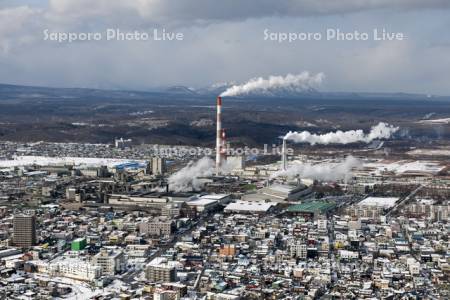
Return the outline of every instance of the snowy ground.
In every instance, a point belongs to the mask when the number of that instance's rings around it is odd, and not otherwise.
[[[438,162],[430,161],[421,161],[403,160],[398,161],[394,161],[390,162],[382,161],[374,163],[365,163],[363,167],[374,168],[378,174],[384,171],[391,171],[396,173],[401,174],[409,172],[424,172],[428,173],[435,174],[444,169],[445,167]]]
[[[408,155],[419,156],[425,155],[428,156],[450,156],[450,150],[448,149],[417,149],[407,152]]]
[[[450,118],[441,118],[443,119],[439,119],[423,120],[422,120],[417,123],[426,124],[449,124],[450,122]]]
[[[49,277],[45,275],[41,274],[35,274],[35,278],[42,278],[49,279],[50,281],[69,286],[72,288],[72,293],[60,298],[53,298],[55,299],[78,300],[84,300],[89,299],[95,296],[103,295],[107,294],[112,291],[117,292],[121,290],[127,290],[122,281],[114,280],[111,284],[104,288],[95,288],[85,282],[74,280],[69,278],[59,277]]]

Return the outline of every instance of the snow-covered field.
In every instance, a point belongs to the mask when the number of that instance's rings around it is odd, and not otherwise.
[[[449,124],[450,122],[450,118],[441,118],[443,119],[439,119],[423,120],[422,120],[417,123],[426,124]]]
[[[407,152],[408,155],[419,156],[425,155],[428,156],[450,156],[450,149],[417,149]]]
[[[378,174],[384,171],[395,172],[396,174],[400,174],[412,172],[423,172],[428,173],[435,174],[444,169],[445,167],[438,162],[430,161],[419,161],[403,160],[398,161],[394,161],[390,162],[382,161],[374,163],[365,163],[364,166],[366,168],[373,168]]]

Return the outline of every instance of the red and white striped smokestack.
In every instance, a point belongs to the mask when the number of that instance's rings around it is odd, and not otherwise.
[[[222,130],[221,117],[222,103],[222,99],[219,95],[219,97],[217,97],[217,120],[216,145],[216,175],[220,175],[220,169],[222,162],[222,155],[221,151],[222,145]]]

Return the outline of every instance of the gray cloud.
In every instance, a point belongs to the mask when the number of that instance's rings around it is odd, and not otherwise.
[[[268,0],[232,0],[222,1],[200,0],[181,1],[177,0],[142,0],[132,1],[110,0],[49,0],[50,7],[53,12],[67,16],[73,15],[77,17],[93,15],[108,15],[119,12],[123,14],[132,13],[146,19],[159,22],[191,20],[192,21],[225,20],[279,16],[306,16],[336,14],[342,14],[369,10],[384,9],[412,10],[417,9],[435,9],[450,8],[450,2],[446,0],[341,0],[282,0],[278,1]]]
[[[0,1],[0,82],[57,86],[114,87],[143,89],[159,85],[181,84],[197,86],[226,81],[246,82],[249,78],[293,74],[308,70],[313,74],[324,72],[327,78],[322,89],[329,90],[380,91],[399,91],[450,94],[448,86],[450,62],[448,48],[431,46],[445,42],[439,33],[447,31],[450,1],[445,0],[380,0],[376,1],[348,0],[298,0],[294,1],[244,0],[213,1],[209,0],[142,0],[136,1],[96,0],[8,1]],[[348,30],[368,30],[380,26],[408,32],[408,40],[404,42],[343,42],[305,42],[294,44],[280,44],[263,41],[263,28],[284,31],[320,31],[327,27],[338,27]],[[44,42],[42,31],[46,28],[57,31],[100,31],[107,27],[117,27],[127,30],[148,30],[154,27],[163,27],[185,33],[185,41],[176,43],[103,42],[63,44]]]

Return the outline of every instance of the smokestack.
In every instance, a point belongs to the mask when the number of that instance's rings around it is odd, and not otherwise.
[[[225,129],[222,129],[221,142],[221,161],[222,163],[226,161],[227,155],[226,135]]]
[[[222,145],[222,132],[221,115],[222,103],[222,99],[219,95],[219,97],[217,97],[217,120],[216,145],[216,175],[220,175],[220,169],[222,162],[222,155],[221,151]]]
[[[287,169],[287,161],[286,144],[286,139],[283,138],[282,151],[281,156],[282,154],[281,161],[281,169],[284,171],[288,170]]]

